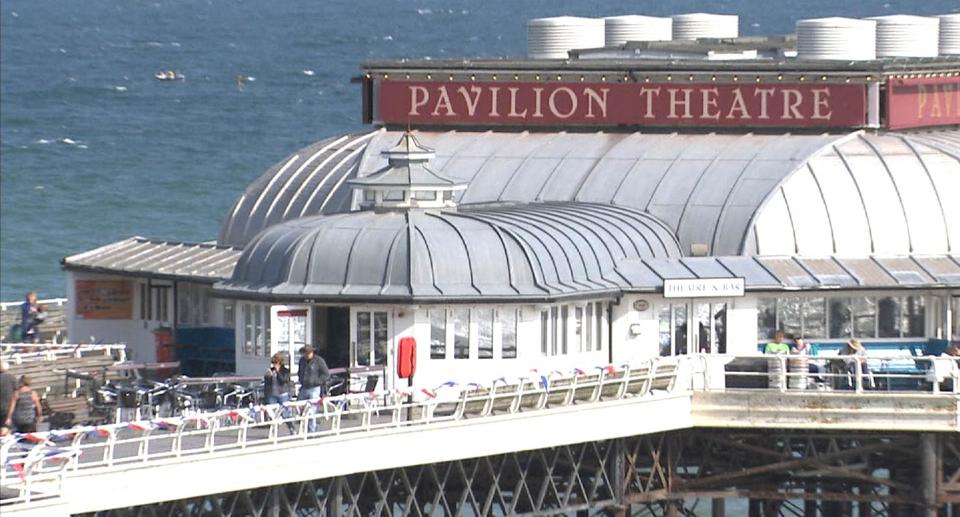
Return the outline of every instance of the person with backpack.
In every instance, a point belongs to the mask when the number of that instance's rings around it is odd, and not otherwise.
[[[36,432],[38,424],[42,422],[42,407],[36,391],[31,388],[29,377],[25,375],[20,378],[19,386],[11,398],[4,423],[8,427],[12,426],[17,433],[29,433]]]

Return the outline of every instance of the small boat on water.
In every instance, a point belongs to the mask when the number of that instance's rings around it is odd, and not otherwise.
[[[181,80],[186,79],[184,75],[172,70],[161,70],[154,74],[155,79],[163,81],[168,81]]]

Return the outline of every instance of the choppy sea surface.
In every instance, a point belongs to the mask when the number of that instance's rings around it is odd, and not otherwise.
[[[834,1],[716,0],[712,1],[456,0],[175,0],[4,0],[0,5],[0,300],[19,300],[31,288],[45,298],[64,295],[65,287],[60,258],[134,235],[181,240],[214,240],[225,214],[246,185],[274,163],[303,146],[330,135],[360,128],[360,90],[350,81],[363,61],[378,58],[523,56],[526,19],[557,15],[605,16],[624,14],[662,15],[698,11],[740,14],[742,34],[790,33],[797,18],[835,15],[856,17],[899,13],[938,14],[960,10],[956,0]],[[153,73],[170,69],[185,75],[183,81],[157,82]]]

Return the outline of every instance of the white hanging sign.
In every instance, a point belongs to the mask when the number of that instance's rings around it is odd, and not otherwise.
[[[718,297],[744,297],[745,282],[743,277],[733,278],[709,278],[687,279],[664,279],[664,298],[695,298]]]

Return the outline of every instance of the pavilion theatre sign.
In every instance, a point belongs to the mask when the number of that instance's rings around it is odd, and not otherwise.
[[[711,278],[689,279],[664,279],[664,298],[694,298],[717,297],[739,297],[744,296],[745,281],[741,276],[733,278]]]
[[[960,124],[960,76],[938,78],[897,78],[889,80],[887,86],[887,117],[886,126],[893,129]]]
[[[811,127],[856,127],[865,125],[867,109],[866,89],[863,85],[843,84],[744,84],[644,83],[448,82],[384,80],[378,81],[375,95],[376,119],[385,124],[408,125],[511,126],[582,126]]]

